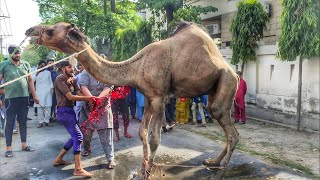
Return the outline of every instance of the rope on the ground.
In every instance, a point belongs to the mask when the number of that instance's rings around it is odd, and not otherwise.
[[[30,75],[41,71],[59,63],[62,61],[64,61],[69,60],[74,61],[74,57],[75,58],[80,54],[86,51],[87,49],[86,47],[85,49],[79,52],[73,54],[67,57],[53,63],[45,66],[27,74],[15,79],[5,83],[1,85],[0,84],[0,88],[1,88],[17,81],[24,78],[28,77]],[[74,66],[74,62],[70,62],[71,65]]]
[[[183,165],[173,165],[161,164],[158,166],[169,167],[176,167],[187,168],[191,168],[206,169],[215,169],[224,170],[225,168],[225,167],[209,166],[205,166],[203,165],[199,166]]]

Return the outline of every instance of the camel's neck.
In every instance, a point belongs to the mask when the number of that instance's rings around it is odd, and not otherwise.
[[[86,45],[87,51],[83,52],[84,53],[79,54],[77,59],[81,62],[84,67],[94,78],[103,83],[105,83],[109,85],[117,85],[115,86],[124,85],[134,85],[134,79],[135,75],[133,74],[135,71],[135,64],[137,63],[130,63],[135,60],[131,59],[126,61],[120,62],[112,62],[101,57],[88,45]]]

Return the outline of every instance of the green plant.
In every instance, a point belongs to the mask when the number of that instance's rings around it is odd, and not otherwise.
[[[141,21],[136,27],[131,27],[124,29],[118,29],[116,32],[115,38],[113,42],[113,58],[111,58],[115,61],[121,61],[127,59],[131,57],[135,54],[141,49],[147,45],[152,42],[151,31],[151,25],[149,22],[145,21]]]
[[[314,57],[320,57],[320,4],[319,0],[303,0],[299,1],[293,0],[282,0],[283,9],[281,17],[281,35],[279,40],[278,51],[277,55],[281,60],[288,61],[295,61],[298,56],[299,58],[299,64],[298,87],[298,92],[297,115],[297,130],[300,131],[301,102],[302,80],[302,61],[305,59],[311,59]]]
[[[245,63],[249,61],[256,61],[256,53],[255,51],[258,46],[258,42],[263,36],[263,32],[266,28],[266,24],[269,20],[267,12],[264,9],[261,3],[257,0],[241,0],[237,6],[238,10],[232,22],[230,29],[232,33],[232,40],[231,44],[232,52],[232,56],[231,63],[235,65],[242,61],[242,72]]]

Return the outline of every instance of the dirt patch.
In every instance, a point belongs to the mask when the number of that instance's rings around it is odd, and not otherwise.
[[[288,167],[299,172],[302,172],[308,175],[320,177],[319,172],[320,157],[319,150],[319,132],[299,132],[289,128],[252,120],[248,120],[245,125],[239,124],[235,124],[236,127],[240,134],[240,141],[236,148],[249,154],[258,156],[273,163]],[[206,128],[200,127],[196,125],[178,125],[177,128],[181,128],[207,137],[211,139],[225,141],[224,132],[217,122],[209,123]]]

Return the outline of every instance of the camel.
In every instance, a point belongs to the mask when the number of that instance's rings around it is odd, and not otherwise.
[[[172,93],[177,97],[194,97],[203,94],[208,94],[208,104],[206,108],[219,123],[223,129],[227,138],[227,143],[224,149],[216,159],[205,159],[202,164],[209,166],[217,166],[223,161],[222,167],[226,167],[239,140],[239,134],[232,123],[230,111],[238,85],[238,79],[236,74],[233,70],[225,61],[217,47],[213,41],[207,33],[194,23],[182,22],[168,39],[152,43],[145,47],[132,57],[127,60],[120,62],[114,62],[105,59],[97,54],[90,46],[87,41],[87,37],[77,28],[72,24],[61,22],[54,25],[45,26],[39,25],[32,27],[26,31],[25,35],[33,38],[29,43],[44,45],[51,49],[70,54],[86,50],[77,57],[87,71],[96,78],[100,82],[112,85],[128,85],[136,88],[146,96],[144,115],[139,131],[139,135],[143,145],[143,160],[141,170],[142,173],[149,172],[154,162],[156,152],[160,142],[161,128],[162,123],[165,119],[164,107],[165,108],[164,100],[167,95]],[[152,132],[148,142],[149,134],[149,127]]]

